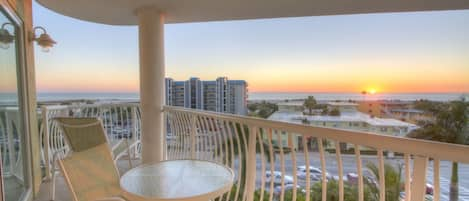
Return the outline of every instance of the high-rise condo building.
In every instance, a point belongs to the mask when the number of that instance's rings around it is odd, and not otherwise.
[[[247,82],[243,80],[230,80],[226,77],[220,77],[213,81],[203,81],[195,77],[193,77],[185,81],[175,81],[171,78],[166,78],[165,85],[166,100],[165,101],[166,105],[179,106],[189,108],[236,114],[243,115],[247,115]]]

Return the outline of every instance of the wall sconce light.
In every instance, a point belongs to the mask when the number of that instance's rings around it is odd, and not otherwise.
[[[9,23],[3,23],[0,29],[0,48],[4,49],[8,49],[9,48],[11,43],[13,43],[15,37],[6,29],[7,24],[8,25],[12,25],[10,26],[14,27],[13,24]]]
[[[53,39],[49,36],[44,28],[40,26],[36,26],[38,27],[34,27],[33,31],[31,34],[31,40],[36,42],[42,49],[43,52],[49,52],[50,50],[56,43]],[[40,37],[36,37],[36,30],[39,30],[37,29],[42,30],[43,33],[38,36]]]

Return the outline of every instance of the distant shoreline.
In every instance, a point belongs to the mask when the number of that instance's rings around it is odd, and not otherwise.
[[[345,101],[351,100],[356,101],[362,101],[367,100],[371,101],[382,100],[389,100],[412,101],[423,99],[435,101],[444,101],[459,100],[463,95],[466,99],[469,99],[469,93],[388,93],[369,95],[363,95],[359,93],[298,93],[284,92],[280,93],[260,92],[253,92],[248,94],[248,101],[252,102],[263,101],[268,101],[279,102],[287,100],[292,101],[299,101],[306,98],[309,96],[314,96],[319,101],[332,101],[336,100]],[[93,100],[126,101],[139,101],[139,93],[93,93],[46,93],[42,92],[38,94],[38,101],[41,102],[75,100]]]

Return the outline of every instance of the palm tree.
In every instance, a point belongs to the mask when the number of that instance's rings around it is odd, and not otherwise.
[[[384,164],[385,176],[385,200],[388,201],[399,201],[400,191],[401,185],[402,187],[401,177],[402,171],[402,167],[399,165],[397,169],[396,169],[391,165],[387,163]],[[366,167],[368,168],[375,178],[377,182],[378,181],[380,180],[379,175],[379,168],[373,163],[367,163]],[[375,199],[373,200],[379,200],[379,188],[376,184],[372,183],[367,183],[367,185],[370,189]]]
[[[316,105],[317,103],[317,102],[314,97],[315,96],[308,96],[305,100],[303,104],[303,106],[309,110],[309,115],[312,115],[312,111]]]
[[[432,123],[425,125],[421,128],[414,131],[408,134],[408,137],[430,140],[450,143],[463,144],[467,144],[467,136],[465,136],[464,131],[467,125],[468,119],[467,115],[468,111],[468,105],[462,100],[454,101],[440,108],[436,113],[436,121]],[[453,161],[452,166],[451,180],[450,187],[450,201],[457,201],[459,192],[458,185],[458,163]]]
[[[243,190],[245,186],[247,165],[247,146],[244,146],[249,144],[249,137],[250,135],[248,126],[238,123],[232,123],[228,125],[227,129],[231,129],[233,136],[228,137],[231,139],[223,140],[222,144],[217,147],[217,151],[212,153],[214,154],[223,152],[222,147],[233,147],[233,153],[223,155],[223,161],[229,164],[238,158],[240,164],[239,169],[240,168],[239,182],[232,187],[232,191],[236,191],[236,188]],[[256,143],[256,153],[263,153],[262,157],[266,158],[267,163],[275,163],[275,151],[270,149],[270,145],[264,141]],[[261,135],[262,136],[266,134],[260,129]],[[273,158],[270,157],[270,152],[273,152]],[[234,200],[234,192],[233,192],[231,200]],[[243,199],[239,196],[238,201]]]

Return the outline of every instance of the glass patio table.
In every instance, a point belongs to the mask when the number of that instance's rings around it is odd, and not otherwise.
[[[131,169],[121,177],[120,184],[124,192],[124,196],[131,201],[167,201],[171,200],[192,201],[207,201],[213,199],[222,195],[230,190],[234,181],[234,172],[229,168],[213,162],[198,160],[170,160],[148,165],[144,165]]]

